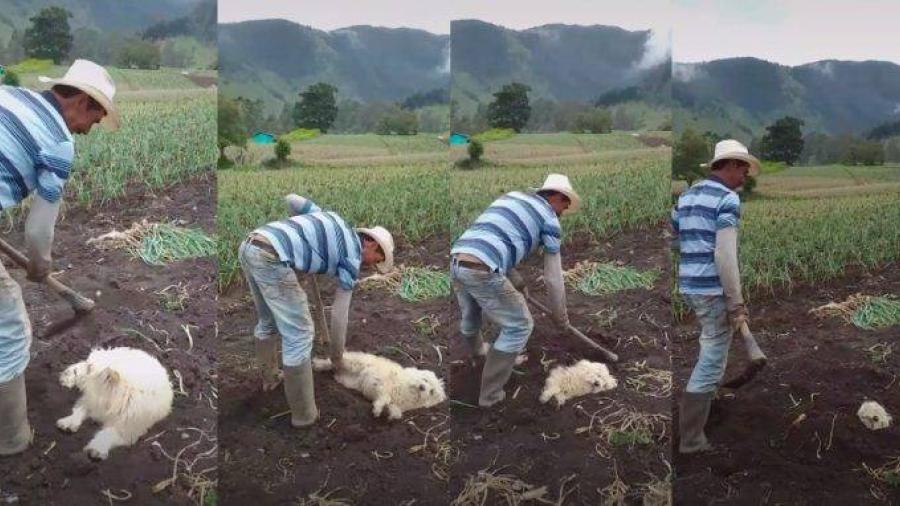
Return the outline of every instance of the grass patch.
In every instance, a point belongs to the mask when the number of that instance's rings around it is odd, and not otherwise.
[[[167,263],[192,258],[209,256],[216,253],[216,241],[199,230],[184,228],[169,224],[153,224],[142,237],[140,247],[133,250],[132,254],[140,258],[145,262],[151,265],[163,265]]]
[[[289,142],[297,142],[312,139],[321,135],[320,129],[311,129],[299,128],[280,136],[280,139]]]
[[[473,136],[471,139],[483,142],[497,141],[507,139],[514,137],[516,133],[514,129],[506,128],[493,128]]]
[[[451,293],[451,286],[449,274],[427,267],[401,267],[400,269],[386,275],[374,275],[360,281],[364,287],[371,287],[384,288],[409,302],[420,302],[435,298],[448,297]]]
[[[809,312],[820,317],[836,316],[862,329],[870,330],[900,325],[900,301],[894,295],[870,296],[859,294],[854,294],[845,301],[840,303],[832,302],[813,309]]]
[[[650,289],[660,274],[654,270],[642,272],[630,267],[621,267],[611,263],[581,262],[564,274],[567,281],[579,291],[588,295],[606,295],[620,291],[639,288]]]

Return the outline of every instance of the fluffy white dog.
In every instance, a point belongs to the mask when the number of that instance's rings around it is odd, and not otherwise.
[[[552,398],[556,400],[557,407],[561,406],[569,399],[584,395],[591,394],[613,389],[617,386],[617,381],[609,372],[606,364],[581,360],[572,366],[558,366],[551,370],[540,397],[541,403],[546,403]]]
[[[82,393],[73,408],[72,414],[57,421],[57,427],[66,432],[76,432],[88,417],[102,424],[102,429],[96,433],[84,450],[93,458],[106,459],[111,448],[132,445],[154,425],[170,413],[173,399],[173,392],[167,371],[156,358],[141,350],[125,347],[92,350],[87,360],[69,366],[60,375],[60,385],[69,388],[77,387]]]
[[[347,388],[361,392],[365,397],[373,402],[373,415],[379,417],[386,407],[389,419],[395,420],[401,418],[404,411],[415,409],[432,407],[446,400],[446,395],[443,383],[432,371],[402,366],[388,359],[367,353],[347,351],[342,355],[343,368],[335,374],[336,381]],[[332,370],[331,359],[313,359],[313,368],[318,371]]]

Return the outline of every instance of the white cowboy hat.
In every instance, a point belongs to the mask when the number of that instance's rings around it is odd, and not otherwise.
[[[580,207],[581,199],[577,193],[573,189],[567,176],[560,174],[549,174],[545,180],[542,187],[534,189],[536,192],[543,191],[553,191],[561,193],[570,199],[570,205],[563,213],[569,213],[574,212]]]
[[[91,61],[77,58],[68,69],[63,77],[59,79],[54,79],[39,75],[38,81],[52,85],[64,85],[76,88],[87,94],[104,108],[106,115],[102,122],[110,131],[119,128],[119,114],[113,102],[116,89],[115,83],[105,68]]]
[[[711,168],[714,163],[720,160],[727,159],[734,159],[743,161],[750,164],[749,174],[752,176],[758,175],[760,170],[760,163],[758,159],[749,153],[748,148],[738,141],[733,139],[727,139],[717,143],[715,147],[713,160],[700,166],[704,168]]]
[[[394,248],[394,241],[392,236],[388,230],[381,226],[377,226],[373,228],[356,228],[356,232],[365,234],[375,240],[383,252],[385,259],[383,262],[376,264],[376,268],[383,274],[390,272],[393,268],[394,260],[393,256]]]

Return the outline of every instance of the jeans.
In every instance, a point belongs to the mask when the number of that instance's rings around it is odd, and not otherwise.
[[[701,328],[699,357],[686,387],[686,392],[697,393],[704,393],[715,392],[724,375],[733,332],[729,324],[725,299],[723,295],[708,296],[704,295],[684,295],[697,316]]]
[[[24,372],[30,360],[30,348],[32,341],[32,334],[30,321],[26,311],[21,288],[17,282],[12,279],[4,267],[0,263],[0,383],[6,383]]]
[[[471,340],[481,329],[483,315],[487,316],[491,321],[501,327],[501,331],[493,346],[496,350],[508,353],[519,353],[523,351],[533,328],[533,321],[524,297],[505,276],[499,273],[470,269],[460,265],[454,259],[451,264],[451,279],[461,311],[460,331],[467,340]]]
[[[258,322],[253,333],[257,339],[264,340],[280,334],[282,338],[282,364],[291,367],[300,365],[311,357],[315,332],[313,320],[310,313],[307,296],[300,284],[293,268],[280,262],[276,256],[245,241],[239,248],[239,260],[252,295],[257,312]]]

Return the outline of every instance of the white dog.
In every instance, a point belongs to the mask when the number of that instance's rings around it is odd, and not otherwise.
[[[170,414],[173,398],[173,392],[167,371],[156,358],[141,350],[125,347],[92,350],[87,360],[71,365],[60,374],[60,385],[69,388],[77,387],[82,393],[73,408],[72,414],[57,421],[57,427],[66,432],[76,432],[85,420],[90,418],[102,424],[102,429],[96,433],[84,450],[95,459],[105,459],[112,448],[132,445],[153,425]]]
[[[558,407],[563,405],[569,399],[584,395],[591,394],[613,389],[617,386],[617,381],[609,372],[606,364],[581,360],[572,366],[558,366],[551,370],[540,397],[540,402],[545,403],[554,397]]]
[[[403,411],[431,407],[446,400],[443,382],[432,371],[402,366],[388,359],[367,353],[349,351],[344,353],[342,358],[343,368],[335,374],[336,381],[347,388],[361,392],[365,397],[373,402],[373,415],[379,417],[386,407],[389,419],[401,419]],[[332,370],[331,359],[313,359],[313,368],[318,371]]]

